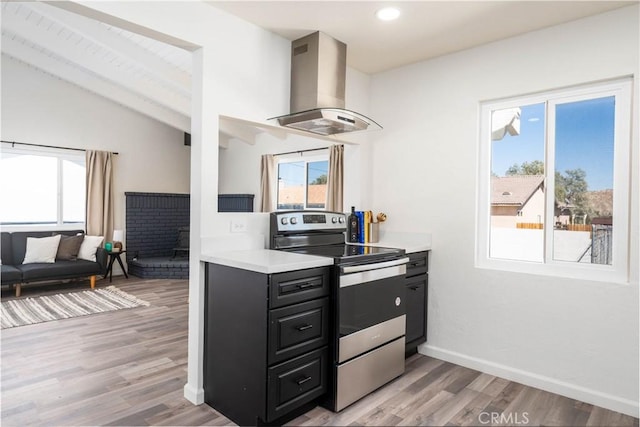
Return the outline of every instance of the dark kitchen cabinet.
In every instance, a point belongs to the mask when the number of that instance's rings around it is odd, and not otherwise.
[[[417,352],[417,346],[425,342],[427,338],[428,276],[428,251],[413,253],[408,254],[410,260],[407,265],[407,269],[405,281],[406,289],[406,337],[405,354],[410,355]]]
[[[205,402],[239,425],[282,424],[315,406],[317,402],[327,391],[328,369],[330,267],[315,268],[269,275],[215,264],[207,264],[205,296],[204,380]]]

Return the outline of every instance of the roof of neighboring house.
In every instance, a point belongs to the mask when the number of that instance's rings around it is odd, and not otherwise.
[[[543,185],[544,179],[544,175],[514,175],[502,177],[491,177],[491,205],[523,206],[535,192],[539,188]]]
[[[290,186],[288,187],[281,187],[279,190],[278,202],[284,204],[303,203],[304,199],[304,186]],[[317,185],[308,185],[308,204],[324,204],[326,201],[327,184],[321,184]]]

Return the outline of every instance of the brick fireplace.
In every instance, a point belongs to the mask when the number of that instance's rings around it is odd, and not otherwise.
[[[179,230],[189,226],[190,214],[190,194],[126,192],[126,257],[130,274],[145,278],[166,278],[181,279],[188,278],[188,252],[173,250],[177,247]]]

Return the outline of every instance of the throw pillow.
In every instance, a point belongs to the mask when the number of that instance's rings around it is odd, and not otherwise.
[[[27,237],[25,259],[24,257],[23,264],[39,263],[54,263],[60,240],[60,234],[55,236],[39,238]]]
[[[61,237],[56,256],[56,260],[68,260],[75,261],[77,257],[84,238],[83,235],[79,235],[75,236],[61,236]]]
[[[91,261],[96,262],[96,250],[101,244],[103,240],[103,236],[89,236],[85,235],[79,250],[77,258]]]

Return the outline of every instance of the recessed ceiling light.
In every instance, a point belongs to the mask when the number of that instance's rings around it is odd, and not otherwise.
[[[392,7],[386,7],[377,11],[376,14],[377,18],[384,21],[388,21],[397,19],[400,15],[400,10],[396,8]]]

